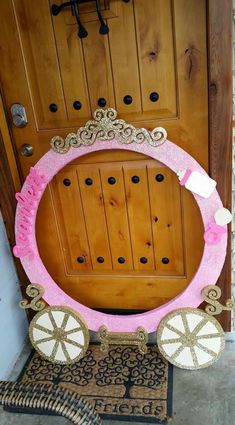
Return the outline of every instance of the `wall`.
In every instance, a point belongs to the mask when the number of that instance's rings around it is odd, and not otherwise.
[[[28,324],[25,311],[24,311],[18,307],[18,303],[21,298],[21,294],[15,269],[2,217],[0,212],[0,380],[6,379],[23,347],[26,337],[28,328]]]
[[[232,184],[232,209],[234,213],[235,211],[235,0],[233,0],[233,163]],[[233,293],[235,297],[235,223],[233,219],[232,228],[232,272]]]
[[[232,294],[235,299],[235,213],[235,159],[235,0],[233,0],[233,156],[232,189],[232,210],[233,214],[232,231]],[[234,321],[235,310],[232,318],[233,320],[232,330],[235,331],[235,319]]]

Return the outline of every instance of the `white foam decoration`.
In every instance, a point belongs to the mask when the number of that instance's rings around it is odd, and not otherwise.
[[[197,171],[193,171],[188,178],[185,184],[185,187],[191,191],[199,195],[204,198],[209,198],[213,192],[216,186],[216,181],[212,179],[207,175],[205,175]],[[182,173],[181,176],[182,178]]]
[[[46,312],[40,316],[39,317],[36,322],[38,324],[50,330],[53,330],[54,329],[49,316],[47,312]]]
[[[84,340],[84,335],[82,330],[75,332],[68,335],[67,334],[67,339],[69,339],[78,343],[82,345],[84,345],[85,339]]]
[[[167,323],[169,324],[178,330],[184,333],[185,331],[185,330],[182,318],[180,315],[177,315],[170,319]]]
[[[205,351],[196,346],[194,348],[196,357],[197,357],[198,362],[200,366],[203,365],[204,365],[209,362],[213,359],[213,356],[209,354]]]
[[[65,330],[66,331],[72,330],[72,329],[80,327],[80,324],[78,320],[76,320],[70,315],[68,319],[68,321],[66,325]]]
[[[61,327],[65,314],[63,311],[53,311],[51,312],[56,323],[57,327]]]
[[[221,208],[219,208],[214,215],[215,221],[218,225],[223,226],[231,222],[232,220],[232,216],[231,212],[227,209],[223,207]]]
[[[186,316],[186,318],[190,332],[192,332],[196,327],[203,319],[203,317],[197,314],[191,313],[187,313]]]
[[[55,360],[60,361],[67,361],[67,360],[62,349],[61,343],[59,343],[57,351],[55,355]]]
[[[76,346],[71,344],[66,341],[64,341],[64,343],[68,352],[69,355],[72,361],[74,359],[81,353],[82,349],[82,348]]]
[[[189,347],[185,347],[179,354],[175,359],[175,361],[179,363],[182,366],[189,367],[193,367],[194,365],[194,364],[190,348]]]
[[[171,339],[180,338],[180,335],[175,332],[174,332],[166,327],[164,327],[161,337],[162,342],[164,340]]]
[[[163,349],[168,356],[172,356],[176,351],[182,344],[180,343],[165,343],[163,347]]]
[[[213,323],[208,321],[208,322],[205,323],[205,324],[200,330],[197,334],[197,336],[212,334],[216,334],[218,333],[218,329],[216,327]]]
[[[51,336],[51,334],[50,334],[45,331],[45,332],[36,328],[33,328],[32,334],[33,332],[33,337],[34,341],[37,341],[42,339],[47,338]]]
[[[47,356],[49,357],[51,355],[56,342],[55,340],[50,340],[52,341],[42,342],[43,343],[38,342],[37,345],[40,350]]]
[[[211,350],[215,353],[218,354],[221,348],[221,339],[222,338],[218,337],[210,338],[202,338],[198,339],[198,342],[205,347]]]

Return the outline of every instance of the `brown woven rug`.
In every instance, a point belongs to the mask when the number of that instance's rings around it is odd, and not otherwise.
[[[30,382],[49,382],[60,385],[61,384],[71,390],[75,390],[93,406],[103,419],[164,424],[172,414],[172,368],[160,354],[154,345],[148,346],[148,352],[145,356],[140,354],[137,347],[123,346],[112,346],[108,355],[101,353],[99,345],[91,344],[85,357],[77,363],[69,366],[55,365],[45,360],[34,352],[28,361],[22,373],[20,380]]]

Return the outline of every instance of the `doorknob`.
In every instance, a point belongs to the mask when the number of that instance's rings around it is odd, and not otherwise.
[[[33,155],[34,151],[34,149],[32,145],[28,144],[23,144],[21,147],[20,151],[22,156],[24,156],[28,157]]]
[[[18,103],[16,103],[12,105],[10,109],[11,111],[13,122],[13,124],[17,127],[21,128],[26,126],[28,122],[27,118],[26,111],[23,105]]]

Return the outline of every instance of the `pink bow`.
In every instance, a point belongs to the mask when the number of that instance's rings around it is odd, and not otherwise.
[[[210,245],[214,245],[220,242],[223,234],[226,233],[226,226],[221,226],[217,224],[214,222],[210,222],[204,234],[204,239],[206,243]]]

